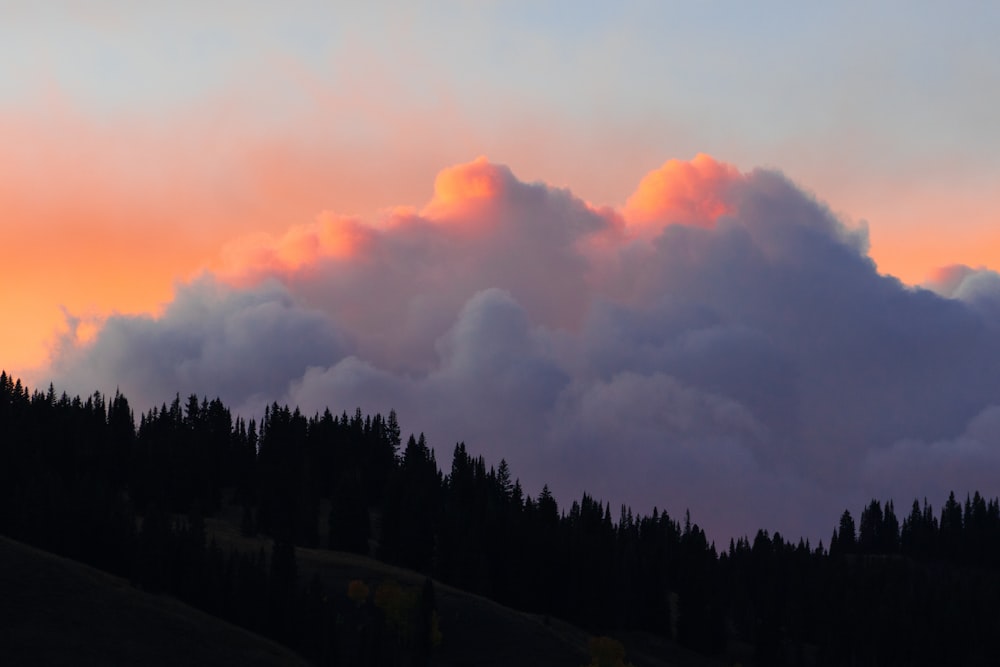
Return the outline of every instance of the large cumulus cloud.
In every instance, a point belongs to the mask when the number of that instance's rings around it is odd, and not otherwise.
[[[198,392],[224,396],[230,401],[241,404],[259,396],[271,397],[273,387],[283,387],[306,371],[310,365],[341,357],[349,347],[349,337],[337,329],[327,314],[301,306],[285,288],[272,280],[251,289],[233,289],[207,276],[178,288],[175,297],[160,317],[115,315],[107,319],[92,343],[76,347],[71,339],[63,340],[51,367],[61,386],[77,393],[88,393],[96,389],[108,392],[119,386],[141,410],[168,400],[178,393]]]
[[[532,493],[547,481],[565,500],[585,489],[647,512],[654,504],[679,514],[685,508],[720,539],[763,526],[791,534],[824,537],[844,506],[856,507],[873,496],[926,493],[933,498],[945,488],[999,494],[1000,458],[996,411],[1000,405],[1000,279],[991,271],[952,267],[919,289],[879,273],[869,257],[865,225],[849,224],[775,170],[744,172],[702,154],[689,162],[672,160],[648,175],[622,209],[594,207],[565,190],[518,180],[509,168],[480,160],[443,170],[425,207],[388,210],[380,220],[367,222],[326,213],[280,238],[248,237],[228,247],[223,268],[183,287],[160,318],[111,317],[89,345],[66,344],[54,358],[54,375],[74,387],[117,385],[146,404],[183,392],[217,393],[247,413],[274,399],[307,409],[397,410],[405,428],[425,431],[444,458],[458,439],[495,461],[505,456]]]

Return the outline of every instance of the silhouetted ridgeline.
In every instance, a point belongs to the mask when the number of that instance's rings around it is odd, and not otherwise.
[[[832,535],[830,550],[764,532],[731,543],[720,554],[688,516],[681,523],[660,510],[641,516],[625,506],[616,510],[586,495],[562,510],[546,488],[535,498],[526,495],[504,461],[494,468],[458,443],[444,472],[422,436],[403,442],[395,415],[307,415],[273,404],[258,422],[235,418],[219,400],[180,399],[135,418],[125,396],[77,398],[29,390],[4,372],[0,377],[0,533],[127,577],[144,589],[168,591],[201,608],[280,641],[327,665],[350,653],[333,627],[355,613],[344,591],[325,591],[320,580],[299,581],[293,544],[371,554],[508,605],[573,621],[596,635],[637,630],[671,638],[699,651],[761,665],[881,665],[994,664],[1000,627],[1000,503],[974,495],[961,502],[952,494],[938,515],[925,500],[900,518],[893,503],[873,501],[855,519],[846,511]],[[242,531],[273,536],[273,553],[242,553],[206,542],[203,517],[216,514],[231,502],[242,507]],[[372,661],[423,663],[432,647],[426,632],[397,643],[397,654],[367,654]],[[413,598],[411,627],[431,627],[433,587]]]

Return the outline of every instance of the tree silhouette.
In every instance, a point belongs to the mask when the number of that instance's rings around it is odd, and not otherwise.
[[[992,664],[996,649],[992,638],[1000,622],[1000,499],[951,493],[937,515],[926,499],[914,502],[900,524],[892,500],[872,500],[861,509],[857,527],[848,509],[841,515],[828,551],[765,530],[732,540],[721,555],[687,512],[680,523],[661,510],[642,515],[623,505],[613,516],[610,505],[586,493],[561,507],[546,485],[535,497],[522,488],[504,459],[495,469],[458,442],[445,475],[425,437],[410,437],[401,452],[397,418],[326,410],[309,418],[290,406],[269,405],[261,421],[234,418],[221,400],[179,396],[135,418],[125,395],[70,397],[51,386],[32,393],[18,380],[0,370],[0,533],[131,577],[136,586],[170,594],[292,646],[319,663],[379,661],[424,665],[441,629],[434,608],[435,584],[426,576],[423,587],[379,586],[381,592],[331,606],[320,580],[299,581],[295,545],[318,545],[319,503],[328,503],[329,547],[366,553],[371,543],[382,558],[539,615],[561,617],[596,635],[637,629],[696,650],[760,664]],[[271,546],[255,552],[223,551],[208,535],[205,516],[219,515],[231,502],[242,514],[242,531]]]

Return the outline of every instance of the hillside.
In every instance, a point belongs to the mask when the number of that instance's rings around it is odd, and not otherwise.
[[[151,595],[135,588],[127,581],[79,563],[0,536],[0,663],[7,665],[96,665],[119,664],[167,665],[186,664],[213,665],[303,665],[310,664],[286,648],[191,607],[167,595]],[[438,665],[545,665],[578,667],[587,663],[587,634],[570,624],[555,619],[514,611],[481,597],[438,583],[437,600],[444,640],[434,659]],[[359,579],[372,583],[388,580],[415,586],[422,582],[422,575],[355,554],[298,548],[296,554],[304,578],[318,572],[329,589],[346,591],[347,581]],[[631,661],[639,667],[713,664],[674,646],[657,646],[659,655],[673,654],[673,661],[653,660],[644,655],[645,637],[632,635],[626,641]],[[219,543],[245,549],[271,548],[269,539],[243,537],[226,521],[209,520],[209,530]]]
[[[482,597],[435,582],[436,600],[444,640],[435,657],[438,664],[457,665],[544,665],[578,667],[588,661],[586,633],[566,623],[515,611]],[[346,596],[348,582],[355,580],[365,581],[374,590],[378,583],[391,580],[406,586],[420,587],[425,578],[420,574],[367,557],[349,553],[297,547],[295,552],[301,581],[308,581],[317,573],[329,594]],[[261,548],[270,553],[272,541],[266,537],[243,537],[233,524],[222,520],[207,519],[206,524],[208,535],[227,551],[230,546],[253,554]]]
[[[443,641],[435,656],[435,665],[475,665],[485,667],[515,664],[526,666],[580,667],[589,663],[588,646],[589,635],[578,627],[556,618],[516,611],[478,595],[435,581],[437,607],[440,618]],[[359,578],[373,587],[382,581],[393,580],[403,585],[417,587],[424,583],[424,575],[368,557],[345,552],[297,547],[296,554],[301,580],[308,581],[317,573],[328,591],[345,595],[348,583]],[[628,660],[637,667],[705,667],[724,664],[679,647],[676,643],[642,633],[633,632],[617,636],[626,646]],[[237,507],[228,505],[218,519],[206,519],[206,532],[224,549],[234,548],[252,553],[262,549],[269,554],[273,541],[264,537],[246,537],[236,528]]]
[[[7,665],[132,665],[165,666],[188,664],[228,666],[307,665],[305,661],[290,650],[184,604],[168,596],[151,595],[134,588],[128,581],[0,536],[0,663]]]

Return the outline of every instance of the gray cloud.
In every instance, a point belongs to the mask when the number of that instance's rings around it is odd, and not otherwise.
[[[73,392],[91,393],[95,388],[109,393],[119,386],[140,410],[171,400],[175,394],[219,395],[237,404],[246,401],[256,394],[270,395],[272,388],[283,388],[311,365],[342,357],[348,349],[348,337],[334,327],[327,314],[301,306],[282,285],[271,281],[251,289],[233,289],[205,277],[177,288],[176,296],[160,317],[114,315],[107,319],[93,343],[80,349],[65,345],[54,361],[52,370],[60,385]]]
[[[923,290],[878,273],[869,256],[866,227],[846,225],[825,205],[777,172],[758,169],[745,175],[700,156],[694,169],[669,162],[622,213],[591,207],[564,190],[520,182],[508,169],[480,160],[441,172],[433,201],[422,211],[394,212],[371,226],[316,226],[295,232],[317,247],[345,229],[361,240],[355,252],[320,252],[303,266],[280,267],[268,262],[240,266],[242,289],[207,278],[181,288],[161,318],[113,316],[90,346],[65,346],[54,361],[56,380],[80,392],[116,384],[140,405],[163,401],[176,391],[218,394],[244,412],[259,412],[270,400],[288,401],[311,413],[328,405],[335,410],[398,411],[404,428],[426,432],[443,465],[459,439],[494,462],[505,456],[533,494],[547,481],[564,501],[584,490],[647,512],[655,505],[677,514],[687,508],[718,539],[764,527],[824,539],[843,509],[893,494],[900,506],[917,494],[935,497],[948,488],[998,494],[1000,375],[1000,276],[988,270],[950,269]]]
[[[945,296],[963,301],[984,315],[987,321],[993,325],[1000,321],[1000,273],[984,268],[975,269],[962,265],[952,265],[942,269],[926,284],[927,288]]]
[[[910,500],[925,497],[938,506],[952,489],[961,497],[964,492],[994,488],[1000,475],[1000,406],[992,405],[984,409],[970,420],[963,430],[952,438],[928,441],[915,438],[899,440],[888,447],[871,450],[864,460],[863,474],[869,485],[881,487],[898,498]]]
[[[504,456],[528,478],[538,467],[547,420],[569,378],[550,357],[543,331],[532,328],[522,307],[505,291],[491,289],[475,294],[462,308],[453,327],[437,341],[438,362],[432,372],[415,376],[389,373],[353,356],[327,368],[313,368],[291,386],[287,399],[309,411],[322,410],[325,405],[358,405],[367,411],[397,410],[402,423],[415,430],[425,430],[448,455],[453,444],[464,440],[495,463]]]

